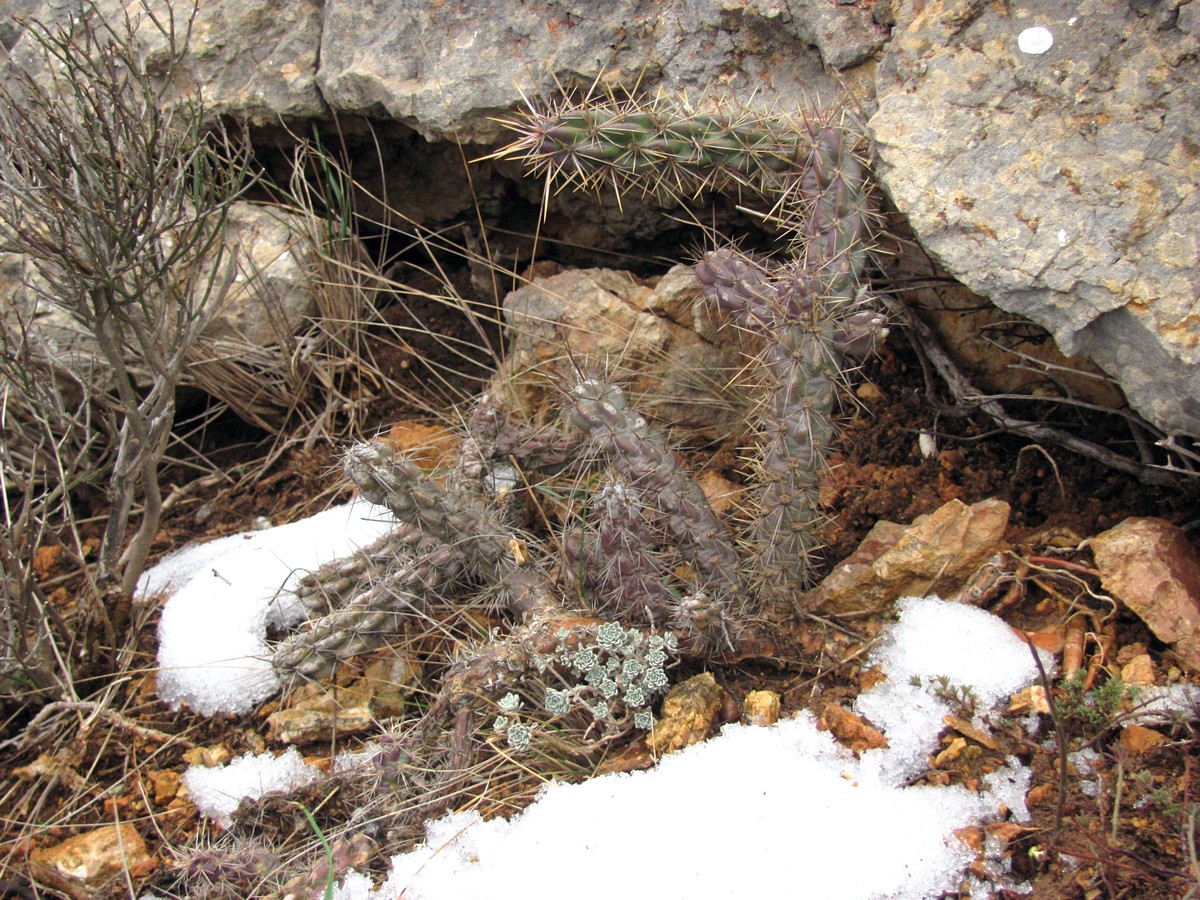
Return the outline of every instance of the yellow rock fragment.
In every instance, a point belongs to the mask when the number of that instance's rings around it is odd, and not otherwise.
[[[35,851],[30,856],[31,870],[37,879],[75,898],[88,898],[98,896],[108,881],[125,871],[146,865],[151,859],[142,836],[132,824],[122,823],[93,829],[69,838],[54,846]]]
[[[757,726],[769,726],[774,724],[778,721],[780,714],[780,696],[772,691],[752,691],[747,694],[744,701],[744,716],[747,723]]]

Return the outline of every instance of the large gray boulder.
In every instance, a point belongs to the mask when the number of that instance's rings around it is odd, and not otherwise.
[[[96,0],[95,7],[108,22],[118,23],[126,12],[137,27],[136,34],[150,72],[164,67],[169,58],[171,24],[178,48],[188,36],[188,53],[177,67],[172,87],[185,97],[199,91],[208,110],[215,115],[227,115],[249,123],[266,124],[323,117],[329,114],[316,85],[322,26],[321,4],[312,0],[202,0],[192,17],[191,3],[165,0],[131,0]],[[21,28],[22,22],[37,21],[52,28],[61,27],[85,5],[79,0],[15,0],[0,10],[0,44],[11,47],[12,63],[37,72],[41,66],[41,52]]]
[[[594,81],[627,87],[639,84],[696,92],[715,86],[726,92],[761,92],[765,99],[794,107],[833,98],[839,87],[823,66],[842,68],[865,60],[881,46],[886,32],[859,6],[801,0],[764,2],[621,0],[570,7],[556,2],[497,0],[327,0],[318,81],[325,98],[334,109],[386,115],[402,121],[429,137],[452,135],[459,140],[490,142],[502,134],[493,117],[507,113],[526,96],[555,95],[561,83]]]
[[[1098,0],[1015,0],[1007,4],[929,0],[897,3],[897,26],[877,78],[877,111],[870,120],[877,176],[928,251],[955,277],[1005,310],[1021,314],[1047,328],[1065,353],[1084,353],[1120,382],[1133,407],[1165,431],[1200,436],[1200,212],[1197,111],[1200,107],[1200,72],[1197,65],[1200,4],[1152,3],[1129,4]],[[1031,27],[1047,28],[1054,44],[1041,54],[1021,50],[1021,34]]]

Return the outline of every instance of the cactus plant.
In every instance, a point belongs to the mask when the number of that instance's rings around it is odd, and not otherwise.
[[[785,120],[744,109],[703,112],[680,102],[608,99],[597,103],[587,96],[580,104],[561,103],[544,112],[533,108],[509,124],[522,135],[496,155],[519,157],[549,180],[591,188],[604,184],[684,199],[706,189],[753,189],[772,202],[770,218],[784,226],[791,238],[791,261],[774,269],[727,248],[710,252],[695,268],[707,296],[745,328],[764,338],[761,365],[771,394],[761,405],[758,508],[753,557],[744,568],[758,586],[792,596],[810,584],[810,557],[819,544],[817,535],[819,482],[834,431],[835,389],[843,368],[843,351],[861,353],[879,333],[881,321],[862,307],[870,207],[866,176],[844,128],[810,119]]]
[[[595,609],[601,614],[618,616],[625,621],[654,625],[670,622],[675,612],[675,595],[668,586],[669,566],[665,557],[657,548],[665,541],[649,520],[640,492],[625,477],[608,477],[586,504],[579,526],[567,529],[562,542],[571,572],[575,573]]]
[[[520,119],[501,121],[521,137],[499,152],[498,157],[522,157],[535,173],[547,176],[548,183],[571,184],[588,190],[608,183],[620,192],[635,188],[647,193],[663,192],[690,197],[702,191],[745,187],[767,195],[780,191],[811,149],[811,136],[781,126],[780,119],[745,110],[728,113],[692,110],[679,100],[660,97],[649,102],[633,98],[621,100],[611,95],[599,101],[590,95],[579,103],[560,103],[543,112],[532,105]]]
[[[694,648],[731,647],[743,599],[794,598],[808,585],[819,520],[818,490],[835,427],[836,389],[849,356],[860,355],[882,331],[864,288],[870,208],[867,178],[844,128],[813,119],[789,120],[731,107],[703,110],[661,99],[649,101],[586,98],[581,104],[562,103],[508,122],[520,136],[494,156],[520,157],[548,179],[591,189],[604,184],[683,199],[710,188],[760,192],[790,236],[790,258],[783,264],[756,260],[728,248],[709,252],[694,269],[707,298],[757,339],[767,395],[760,404],[757,515],[744,555],[660,435],[631,407],[620,388],[599,378],[581,378],[564,393],[566,430],[513,421],[493,393],[483,396],[466,420],[469,429],[457,468],[434,479],[380,442],[362,445],[346,455],[346,470],[368,499],[388,506],[402,524],[392,538],[350,560],[315,573],[301,584],[300,599],[312,612],[330,606],[308,632],[286,638],[274,654],[277,667],[305,675],[321,670],[340,657],[374,646],[405,610],[420,609],[431,594],[460,594],[479,584],[502,588],[500,602],[533,632],[566,603],[541,560],[526,558],[525,544],[488,492],[518,486],[523,473],[576,473],[577,484],[587,483],[596,452],[619,478],[585,504],[595,520],[557,537],[571,570],[580,569],[584,603],[630,621],[669,622],[692,637]],[[685,579],[654,555],[674,548],[686,563]]]

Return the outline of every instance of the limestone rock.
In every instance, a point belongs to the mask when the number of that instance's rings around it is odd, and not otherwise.
[[[728,697],[727,691],[717,684],[712,673],[702,673],[674,686],[663,701],[660,720],[656,723],[647,738],[647,744],[653,754],[661,756],[707,739],[719,725],[719,717]]]
[[[317,251],[310,237],[312,224],[301,213],[238,201],[230,208],[225,241],[227,248],[225,265],[236,252],[239,272],[216,317],[205,333],[211,337],[237,337],[256,346],[285,343],[302,330],[317,311],[316,288],[312,279],[311,256]]]
[[[220,309],[206,332],[207,337],[238,337],[257,346],[279,343],[283,334],[289,338],[301,330],[318,310],[307,259],[315,250],[309,237],[311,225],[302,214],[240,201],[230,206],[224,265],[236,254],[239,272]],[[68,313],[50,301],[48,287],[31,262],[19,254],[0,254],[0,309],[14,308],[39,331],[56,351],[94,355],[94,342]],[[207,273],[198,278],[197,297],[208,282]]]
[[[258,124],[322,117],[328,112],[316,85],[322,23],[321,4],[312,0],[215,0],[199,3],[186,54],[177,67],[172,88],[185,97],[200,92],[208,112]],[[151,72],[165,68],[169,46],[168,38],[134,2],[127,8],[137,25],[136,35]],[[173,13],[177,43],[186,32],[192,4],[171,4],[166,0],[147,0],[148,8],[165,27]],[[47,0],[31,16],[51,25],[60,23],[67,14],[74,14],[79,4]],[[23,65],[37,58],[37,52],[26,35],[17,39],[12,50],[12,60]],[[109,22],[119,22],[127,7],[122,0],[98,0],[97,9]],[[4,34],[4,26],[16,30],[0,13],[0,40]]]
[[[1010,511],[1009,505],[1002,500],[988,499],[969,506],[957,500],[951,500],[929,515],[920,517],[907,527],[885,522],[877,523],[856,551],[801,600],[802,606],[810,611],[829,615],[861,611],[876,611],[887,607],[903,596],[936,593],[946,595],[962,585],[985,561],[1002,548]]]
[[[578,368],[586,374],[603,374],[623,385],[640,410],[707,438],[723,438],[744,425],[745,411],[725,387],[745,364],[735,328],[720,328],[704,307],[695,307],[700,288],[689,266],[676,266],[660,279],[646,283],[627,273],[608,269],[566,270],[511,292],[504,301],[504,314],[513,339],[499,380],[505,385],[498,395],[508,397],[517,391],[517,403],[535,420],[558,402],[550,393],[572,382]]]
[[[774,724],[779,720],[781,703],[779,695],[773,691],[765,690],[750,691],[746,696],[743,704],[745,721],[749,724],[756,726],[769,726]]]
[[[71,837],[51,847],[35,851],[30,856],[31,872],[38,880],[81,900],[98,896],[106,885],[124,871],[146,866],[152,862],[142,836],[132,824],[123,823],[96,828]]]
[[[1151,517],[1131,517],[1092,539],[1089,543],[1104,588],[1120,600],[1136,614],[1159,639],[1171,645],[1183,664],[1193,671],[1200,670],[1200,558],[1181,530],[1165,520]]]
[[[507,0],[451,0],[437,4],[418,0],[328,0],[318,79],[325,98],[337,110],[388,114],[430,137],[452,134],[459,140],[490,142],[501,136],[493,117],[519,104],[523,96],[554,95],[560,84],[589,83],[600,76],[606,84],[697,91],[720,81],[723,91],[764,94],[764,100],[795,108],[836,94],[837,82],[823,71],[822,61],[836,69],[868,57],[883,41],[884,31],[858,6],[798,0],[749,3],[738,0],[704,3],[627,0],[568,8],[545,0],[515,4]]]
[[[1006,5],[943,0],[919,3],[896,2],[897,26],[877,75],[878,108],[869,123],[879,178],[924,245],[950,273],[1006,311],[1019,313],[1048,329],[1066,354],[1084,353],[1115,378],[1140,414],[1166,431],[1200,435],[1200,324],[1191,308],[1200,289],[1200,166],[1195,111],[1200,99],[1195,16],[1163,10],[1166,20],[1099,0],[1018,0]],[[1055,40],[1049,51],[1036,55],[1020,51],[1017,36],[1033,25],[1048,27]]]
[[[288,744],[303,744],[377,729],[381,720],[403,715],[407,698],[418,675],[411,660],[389,654],[368,664],[360,676],[334,688],[324,684],[314,683],[303,687],[288,698],[288,708],[276,711],[267,717],[268,739]]]
[[[18,20],[24,21],[30,19],[42,5],[42,0],[8,0],[4,13],[0,13],[0,49],[0,62],[5,58],[4,50],[11,50],[21,36],[23,32]]]

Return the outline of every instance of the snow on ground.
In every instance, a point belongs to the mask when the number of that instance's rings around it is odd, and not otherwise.
[[[367,877],[351,873],[335,891],[335,900],[496,900],[569,896],[576,900],[624,895],[700,900],[754,896],[921,899],[956,890],[973,855],[954,835],[955,829],[995,818],[1005,806],[1019,820],[1028,819],[1023,800],[1031,774],[1014,759],[975,793],[963,787],[904,786],[926,767],[950,707],[938,678],[978,697],[979,725],[992,706],[1038,678],[1028,646],[1000,620],[980,610],[931,598],[901,602],[899,619],[873,657],[889,677],[859,697],[855,709],[885,731],[890,747],[855,756],[840,746],[806,713],[768,728],[731,725],[709,741],[666,757],[652,770],[599,777],[580,784],[547,784],[535,804],[513,818],[484,821],[468,810],[428,823],[425,844],[393,858],[388,880],[376,891]],[[295,615],[272,599],[297,574],[373,540],[389,527],[390,516],[361,502],[181,557],[149,574],[150,584],[175,585],[160,628],[160,695],[174,707],[185,703],[203,713],[246,711],[279,688],[265,660],[267,622]],[[220,821],[242,796],[304,783],[312,775],[292,750],[274,760],[263,754],[208,773],[194,768],[184,776],[198,808]]]
[[[283,526],[231,536],[170,555],[144,575],[139,586],[139,594],[170,593],[159,627],[158,690],[160,698],[175,709],[185,704],[204,715],[247,712],[280,689],[280,681],[270,665],[266,635],[268,625],[292,625],[303,618],[303,612],[287,592],[301,576],[324,563],[350,554],[395,527],[395,518],[385,509],[359,500]]]
[[[905,781],[925,769],[951,705],[935,695],[942,675],[954,686],[971,686],[984,710],[1038,678],[1028,646],[1001,620],[977,609],[939,600],[910,598],[901,603],[901,619],[875,657],[889,678],[861,696],[857,708],[883,727],[891,746],[853,757],[806,713],[768,728],[730,725],[714,739],[664,758],[654,770],[605,776],[580,784],[554,784],[544,788],[536,803],[512,819],[483,822],[475,812],[456,813],[428,824],[425,845],[393,859],[388,881],[374,893],[367,878],[352,874],[340,887],[335,900],[488,898],[495,900],[538,897],[607,898],[615,894],[695,900],[750,897],[925,898],[956,890],[974,854],[952,834],[958,828],[998,817],[1002,805],[1023,821],[1030,771],[1013,760],[976,794],[963,787],[904,787]]]
[[[316,766],[306,763],[296,747],[290,747],[278,757],[271,753],[249,754],[234,759],[228,765],[208,767],[194,765],[189,767],[182,779],[190,798],[200,812],[226,829],[230,826],[232,816],[243,799],[257,799],[270,792],[299,789],[314,781],[321,775]]]

